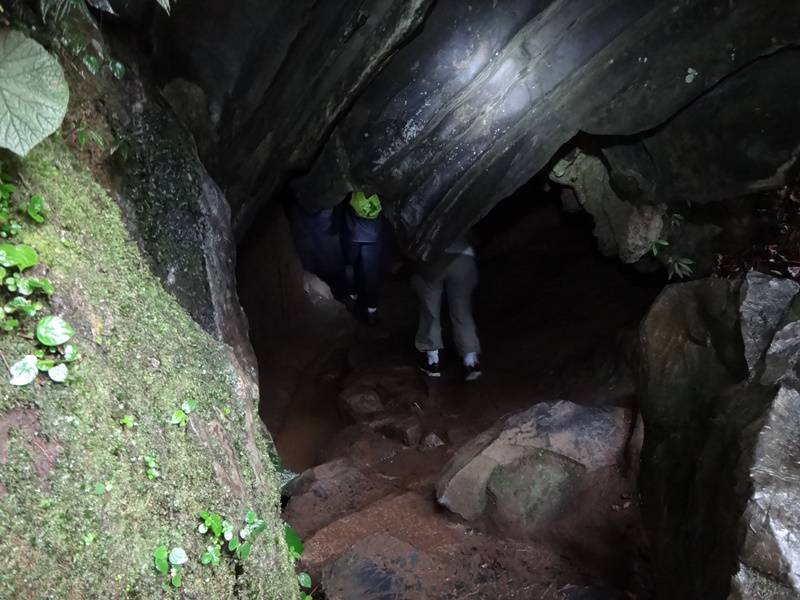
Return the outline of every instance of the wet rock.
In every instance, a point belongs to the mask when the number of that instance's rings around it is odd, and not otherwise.
[[[584,473],[617,463],[621,458],[631,424],[631,412],[620,408],[584,407],[568,402],[539,403],[530,409],[507,417],[469,442],[450,460],[437,484],[437,498],[440,503],[468,520],[478,519],[487,509],[491,497],[493,506],[498,508],[501,520],[517,522],[521,527],[533,526],[572,498],[573,483]]]
[[[742,598],[762,597],[789,598],[800,594],[800,558],[795,541],[800,537],[800,474],[797,467],[800,454],[796,433],[800,419],[800,394],[789,387],[776,388],[776,383],[790,384],[795,379],[797,322],[788,307],[797,285],[765,275],[752,273],[743,281],[703,280],[665,288],[641,326],[640,398],[645,431],[640,480],[644,521],[652,533],[656,588],[670,590],[670,597]],[[758,380],[751,376],[765,362],[764,375]]]
[[[416,447],[420,442],[422,434],[422,426],[419,420],[416,416],[409,416],[392,422],[381,428],[382,433],[391,439],[395,439],[409,447]]]
[[[742,301],[740,310],[742,325],[742,336],[745,346],[745,356],[751,376],[756,374],[762,354],[768,347],[782,318],[793,299],[800,290],[800,285],[788,279],[780,279],[758,272],[748,273],[742,286]]]
[[[543,450],[539,450],[531,455],[523,457],[512,463],[495,468],[487,484],[488,505],[495,521],[507,526],[529,531],[550,519],[556,517],[559,511],[572,496],[572,492],[577,486],[578,481],[585,470],[584,466],[561,455]]]
[[[352,419],[357,422],[363,422],[384,410],[384,406],[378,393],[375,389],[367,387],[358,386],[354,389],[349,387],[339,395],[339,405],[342,411]]]
[[[354,371],[344,383],[344,389],[339,396],[339,404],[342,411],[356,422],[365,423],[374,430],[383,431],[407,444],[414,439],[413,446],[420,441],[421,430],[414,431],[413,421],[401,422],[408,418],[409,412],[420,410],[427,402],[428,390],[419,372],[411,367],[367,367]]]
[[[301,537],[305,538],[340,517],[355,511],[385,494],[387,490],[385,485],[375,481],[349,459],[339,459],[307,470],[284,487],[283,494],[289,496],[289,501],[284,512],[284,517],[298,532]]]
[[[433,432],[426,435],[420,444],[421,449],[426,450],[430,450],[435,448],[440,447],[446,444],[441,438],[440,436]]]
[[[426,596],[422,590],[421,580],[415,572],[421,559],[421,553],[412,546],[388,535],[374,534],[358,542],[323,571],[322,585],[328,600],[406,600],[411,598],[423,600]]]

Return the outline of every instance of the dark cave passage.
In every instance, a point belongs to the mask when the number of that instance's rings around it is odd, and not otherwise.
[[[583,211],[569,213],[561,204],[562,187],[536,177],[499,205],[474,228],[481,280],[473,301],[482,344],[483,378],[476,382],[464,383],[446,317],[442,379],[433,381],[419,373],[413,341],[417,322],[417,301],[408,280],[415,266],[394,252],[380,302],[381,324],[371,327],[352,316],[318,277],[305,271],[296,251],[286,209],[292,199],[263,213],[239,251],[238,285],[260,367],[261,411],[287,469],[325,480],[321,492],[293,491],[285,516],[300,533],[324,545],[339,523],[362,519],[367,529],[378,527],[393,531],[412,521],[424,528],[448,528],[454,519],[434,509],[434,485],[452,454],[504,417],[543,402],[563,401],[584,407],[625,409],[626,436],[633,436],[637,406],[632,362],[638,324],[666,282],[665,272],[642,273],[598,252],[593,219]],[[492,576],[497,594],[519,580],[537,591],[547,568],[587,586],[647,593],[642,526],[634,502],[639,437],[625,448],[616,466],[607,467],[574,484],[577,495],[557,508],[557,514],[521,537],[509,521],[488,516],[483,519],[483,556],[493,556]],[[463,584],[484,590],[459,560],[451,565]],[[395,496],[404,499],[394,512],[373,514],[377,506]],[[503,557],[501,546],[510,543],[520,551]],[[421,537],[420,546],[436,553],[436,546]],[[523,559],[527,552],[539,557],[533,564]],[[339,531],[345,542],[352,534]]]

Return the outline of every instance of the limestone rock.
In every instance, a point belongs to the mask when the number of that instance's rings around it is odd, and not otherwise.
[[[745,346],[745,356],[751,376],[756,374],[762,354],[768,347],[782,318],[793,299],[800,290],[800,285],[788,279],[780,279],[758,272],[748,273],[742,286],[741,320],[742,336]]]
[[[671,591],[659,597],[750,598],[796,598],[800,592],[800,555],[796,541],[800,536],[800,474],[797,467],[800,455],[796,432],[800,426],[800,394],[790,387],[796,380],[798,322],[796,313],[787,309],[798,288],[795,283],[752,272],[742,281],[701,280],[665,288],[641,326],[640,397],[645,430],[640,477],[644,521],[651,533],[656,589]],[[754,378],[764,364],[763,376]]]
[[[798,369],[800,362],[800,321],[794,321],[785,326],[776,333],[767,351],[765,359],[765,369],[761,379],[762,385],[771,385],[782,383],[796,387],[800,384],[800,373]]]
[[[630,413],[626,409],[585,407],[563,401],[538,404],[527,410],[509,416],[465,445],[448,463],[437,485],[437,498],[440,503],[468,520],[477,519],[487,510],[491,496],[492,506],[498,507],[501,520],[521,520],[520,525],[533,525],[571,498],[569,484],[586,472],[615,464],[621,458],[630,426]]]
[[[550,176],[552,180],[572,189],[580,204],[593,218],[595,222],[594,234],[597,238],[600,251],[607,256],[618,255],[624,263],[634,263],[649,252],[654,242],[660,239],[663,226],[664,209],[644,204],[636,206],[619,198],[609,183],[609,175],[603,162],[597,157],[588,155],[578,151],[563,159],[554,166]]]
[[[796,390],[781,388],[769,409],[757,439],[749,473],[753,488],[741,521],[745,538],[739,557],[740,568],[767,574],[774,583],[793,593],[795,597],[800,596],[800,501],[800,412],[800,394]]]

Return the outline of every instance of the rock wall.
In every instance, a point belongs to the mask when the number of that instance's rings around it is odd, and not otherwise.
[[[319,206],[336,204],[354,186],[377,191],[392,207],[387,212],[407,253],[418,258],[430,258],[543,168],[580,130],[593,136],[602,147],[622,144],[632,150],[608,158],[619,194],[628,202],[675,205],[685,201],[719,200],[781,185],[782,174],[793,164],[797,147],[781,124],[795,120],[790,101],[797,83],[793,68],[799,7],[783,0],[727,2],[688,1],[675,3],[579,0],[477,2],[347,3],[333,8],[314,2],[277,2],[265,10],[249,1],[229,12],[216,0],[181,4],[158,38],[168,47],[163,56],[176,56],[173,74],[197,81],[209,94],[221,96],[220,159],[212,171],[227,184],[239,235],[250,225],[258,206],[271,200],[289,181],[303,203]]]
[[[640,400],[645,432],[640,483],[645,521],[652,533],[657,588],[662,598],[783,598],[798,597],[800,569],[795,541],[800,533],[798,510],[797,462],[800,455],[795,432],[800,406],[795,380],[798,355],[791,333],[798,327],[798,284],[751,271],[742,282],[710,279],[666,287],[641,326]]]

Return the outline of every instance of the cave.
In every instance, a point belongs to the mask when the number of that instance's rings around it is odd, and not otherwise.
[[[800,592],[800,446],[800,124],[795,99],[800,89],[800,8],[780,0],[698,0],[670,3],[582,0],[273,2],[198,0],[12,0],[0,5],[0,94],[24,89],[19,101],[0,103],[0,258],[4,278],[0,356],[12,379],[0,405],[0,517],[11,524],[1,544],[12,561],[0,581],[1,597],[155,597],[373,600],[531,598],[547,600],[796,598]],[[443,340],[423,332],[423,286],[450,276],[434,302]],[[376,238],[347,240],[351,223],[373,224]],[[61,343],[41,335],[46,319],[63,321]],[[56,560],[66,555],[83,567],[79,578]],[[479,343],[465,333],[464,314],[474,316]],[[27,97],[37,118],[28,123],[20,108]]]

